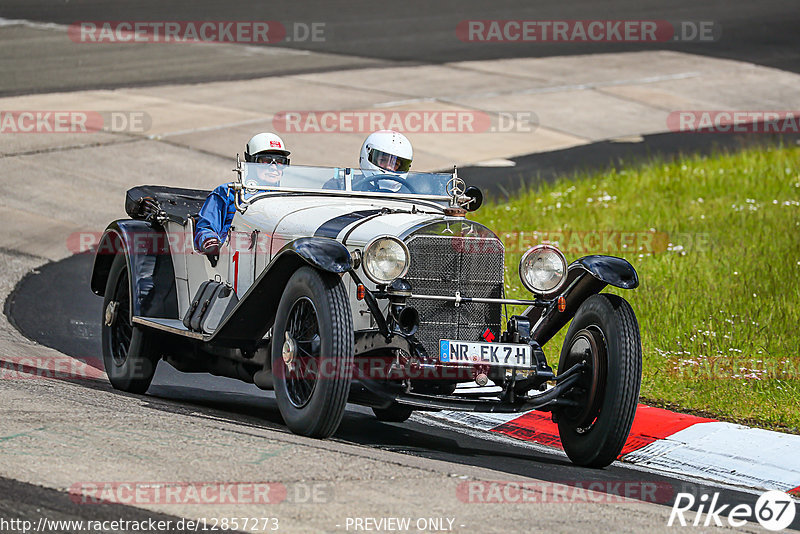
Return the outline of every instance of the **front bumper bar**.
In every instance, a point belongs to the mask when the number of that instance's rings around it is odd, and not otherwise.
[[[548,411],[556,407],[576,406],[575,402],[559,397],[564,393],[579,379],[579,375],[573,375],[543,393],[528,397],[524,397],[513,403],[490,399],[472,399],[460,397],[456,395],[446,396],[438,396],[413,393],[401,393],[393,400],[399,404],[425,409],[444,409],[488,413],[514,413],[535,410],[541,410]]]
[[[562,396],[580,379],[583,365],[579,363],[555,378],[556,385],[539,394],[528,396],[519,396],[512,402],[498,398],[474,398],[475,391],[463,396],[456,395],[436,395],[408,392],[397,385],[374,380],[364,374],[358,367],[354,368],[354,379],[366,390],[385,406],[395,403],[411,406],[418,409],[437,410],[445,409],[489,413],[514,413],[533,410],[549,411],[555,408],[578,406],[576,402]],[[484,397],[491,397],[492,394],[488,393]]]

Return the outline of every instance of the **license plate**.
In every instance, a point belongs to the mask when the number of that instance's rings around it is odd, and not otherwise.
[[[481,342],[471,342],[442,339],[440,343],[440,361],[445,363],[483,365],[498,367],[522,367],[526,368],[533,367],[531,347],[525,344],[508,344]]]

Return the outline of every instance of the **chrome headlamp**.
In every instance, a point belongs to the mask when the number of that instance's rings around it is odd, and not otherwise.
[[[523,285],[534,294],[545,295],[558,291],[567,279],[567,263],[563,253],[554,246],[541,244],[531,248],[523,254],[519,266],[519,274]]]
[[[362,259],[363,271],[369,279],[377,284],[386,284],[397,278],[404,276],[407,272],[410,265],[410,256],[407,246],[400,240],[391,236],[382,236],[374,239],[365,246]]]

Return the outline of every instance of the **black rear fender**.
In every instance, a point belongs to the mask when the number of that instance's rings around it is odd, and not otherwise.
[[[175,275],[167,236],[163,228],[146,221],[125,219],[113,222],[106,229],[98,245],[91,278],[90,287],[95,294],[104,296],[106,285],[111,267],[115,257],[121,254],[125,256],[130,274],[132,315],[165,318],[178,318],[178,308]]]

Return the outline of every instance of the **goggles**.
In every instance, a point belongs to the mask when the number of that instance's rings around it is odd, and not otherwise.
[[[258,154],[252,157],[255,163],[266,164],[289,165],[289,159],[287,156],[274,154]]]

